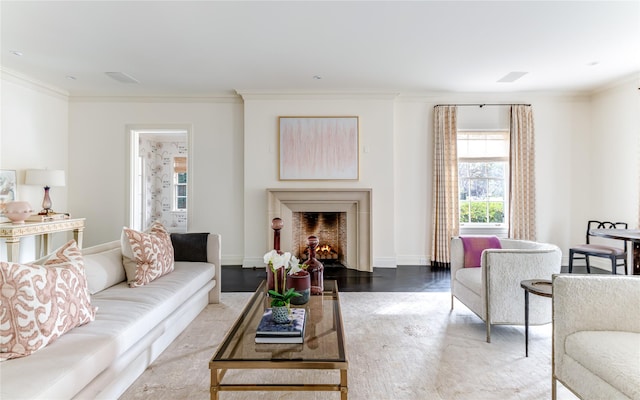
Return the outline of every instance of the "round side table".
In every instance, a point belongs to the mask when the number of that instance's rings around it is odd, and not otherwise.
[[[529,317],[529,293],[545,297],[552,298],[552,281],[548,280],[538,279],[533,279],[531,280],[525,280],[521,281],[520,286],[524,289],[525,301],[525,356],[528,357],[528,339]]]

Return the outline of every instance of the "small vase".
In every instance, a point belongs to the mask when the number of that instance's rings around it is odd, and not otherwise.
[[[289,321],[289,307],[285,306],[279,306],[275,307],[276,306],[272,307],[272,320],[276,323],[281,324],[288,323]]]
[[[310,274],[311,288],[311,295],[322,295],[324,290],[323,279],[323,272],[324,268],[322,263],[316,259],[316,249],[319,243],[317,236],[309,236],[308,239],[309,257],[303,264],[305,268]]]
[[[310,274],[306,271],[302,271],[295,274],[287,276],[287,281],[286,285],[287,289],[292,288],[301,295],[299,296],[293,297],[290,299],[290,303],[296,305],[302,305],[306,304],[309,300],[311,284],[310,278]]]

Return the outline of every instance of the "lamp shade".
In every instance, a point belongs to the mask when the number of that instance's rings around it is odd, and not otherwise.
[[[25,184],[30,185],[34,185],[54,187],[60,187],[65,186],[65,174],[64,170],[26,170]]]

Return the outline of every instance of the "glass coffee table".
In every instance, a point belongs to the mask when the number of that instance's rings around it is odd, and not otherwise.
[[[347,380],[348,361],[346,357],[345,340],[338,290],[336,281],[325,280],[323,295],[311,296],[308,304],[293,307],[301,307],[306,309],[307,315],[304,344],[273,344],[255,343],[255,335],[256,329],[265,309],[269,307],[269,300],[266,293],[266,281],[262,282],[219,346],[209,363],[211,374],[210,394],[212,400],[218,400],[221,391],[328,391],[339,392],[341,400],[347,400],[348,391]],[[228,370],[339,370],[339,383],[315,383],[308,382],[309,376],[304,377],[305,383],[277,382],[245,382],[252,374],[243,374],[242,383],[223,383],[223,379]],[[312,379],[313,372],[309,371]]]

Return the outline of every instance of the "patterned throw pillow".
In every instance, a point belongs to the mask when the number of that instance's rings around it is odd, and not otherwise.
[[[94,320],[96,310],[91,305],[82,255],[73,239],[56,251],[43,265],[0,262],[0,361],[26,356],[44,347],[75,327],[79,326]]]
[[[147,284],[160,277],[173,271],[174,267],[174,254],[169,234],[162,224],[155,222],[146,233],[127,228],[123,228],[123,232],[121,241],[123,258],[124,265],[128,283],[130,287],[138,287]]]

